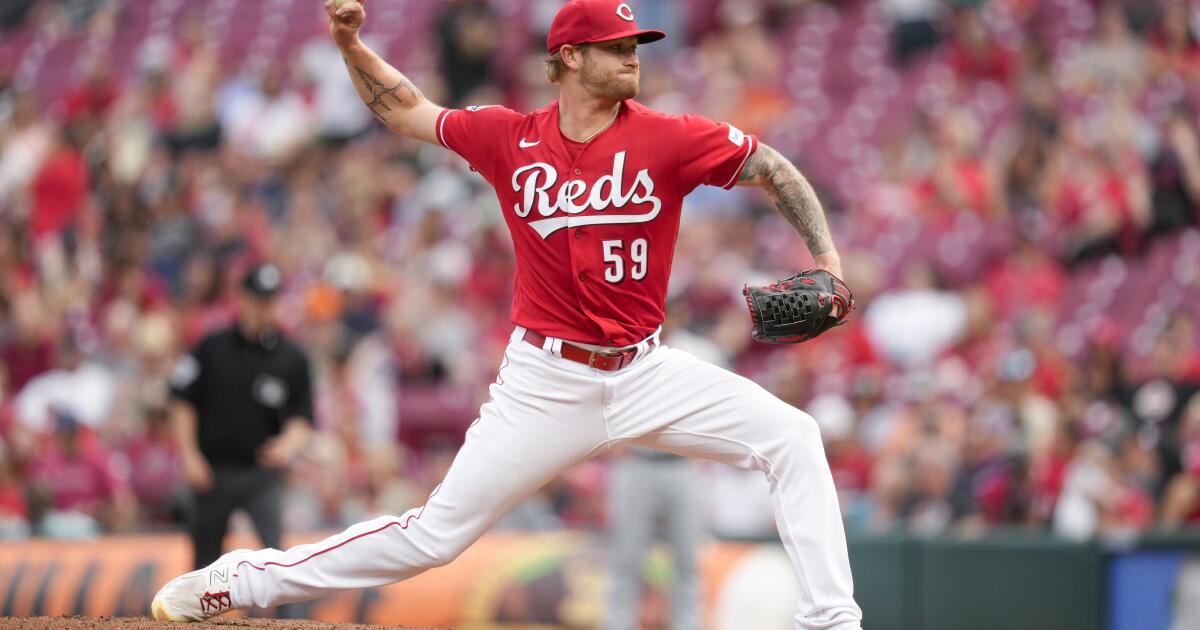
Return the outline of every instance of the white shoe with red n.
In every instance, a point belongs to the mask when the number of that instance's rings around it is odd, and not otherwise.
[[[230,584],[238,560],[250,550],[240,549],[221,556],[218,560],[204,568],[179,576],[165,584],[154,597],[151,606],[152,617],[157,620],[180,622],[197,622],[206,620],[234,609],[231,599]]]

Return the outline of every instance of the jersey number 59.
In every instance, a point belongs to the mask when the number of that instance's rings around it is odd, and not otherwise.
[[[602,240],[604,259],[606,263],[605,274],[605,280],[611,283],[621,283],[625,277],[625,262],[621,254],[625,247],[623,240]],[[647,240],[638,238],[632,241],[629,248],[629,258],[631,262],[629,266],[629,276],[634,280],[641,280],[645,277],[647,270]]]

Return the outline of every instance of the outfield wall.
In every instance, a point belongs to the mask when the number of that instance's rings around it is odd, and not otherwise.
[[[1128,542],[1118,550],[1030,535],[1007,535],[969,541],[879,537],[850,539],[857,593],[869,630],[1013,630],[1175,630],[1191,626],[1171,624],[1183,619],[1200,620],[1200,537],[1152,537]],[[455,562],[403,583],[317,600],[284,612],[289,615],[323,620],[479,630],[486,628],[589,628],[601,618],[606,579],[604,548],[598,538],[578,531],[532,534],[503,532],[488,535]],[[187,569],[191,551],[181,535],[113,537],[81,542],[31,541],[0,545],[0,615],[129,615],[147,614],[149,598],[163,581]],[[705,546],[701,559],[708,630],[793,630],[791,617],[798,590],[788,562],[777,542],[715,542]],[[671,571],[668,554],[658,549],[647,560],[643,573],[647,594],[641,627],[664,628]],[[289,545],[315,540],[310,536],[289,538]],[[254,541],[236,537],[230,545],[249,546]],[[260,611],[253,614],[274,615],[279,611]]]
[[[292,607],[286,614],[323,620],[425,627],[453,627],[457,630],[516,627],[591,627],[601,616],[606,578],[604,549],[594,537],[578,532],[531,533],[491,533],[454,562],[402,583],[332,597]],[[54,615],[147,615],[149,600],[162,582],[190,568],[190,547],[182,535],[107,538],[77,542],[31,541],[0,546],[0,613],[7,616]],[[778,544],[720,543],[705,546],[701,563],[705,584],[705,603],[710,620],[727,619],[713,628],[788,628],[798,589],[787,560]],[[671,579],[669,557],[658,549],[648,559],[643,572],[648,588],[644,627],[657,627],[667,615],[666,589]],[[234,537],[229,546],[253,546],[253,539]],[[293,537],[287,540],[288,545],[314,541],[313,537]],[[753,626],[740,625],[748,618]]]

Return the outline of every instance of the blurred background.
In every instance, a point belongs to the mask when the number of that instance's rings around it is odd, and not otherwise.
[[[1197,606],[1196,579],[1184,580],[1200,519],[1200,395],[1200,3],[1179,0],[631,0],[641,25],[668,31],[668,39],[642,48],[642,103],[666,111],[700,113],[755,134],[798,164],[823,198],[860,310],[850,326],[795,348],[751,344],[741,286],[786,275],[811,263],[800,239],[757,190],[698,189],[685,202],[670,295],[667,341],[732,368],[816,417],[822,428],[857,566],[890,544],[905,589],[888,592],[887,570],[855,571],[867,618],[911,628],[939,626],[919,607],[933,566],[1001,545],[1012,555],[1070,553],[1096,620],[1046,627],[1169,627],[1121,624],[1117,551],[1143,571],[1138,550],[1153,542],[1169,606]],[[166,432],[167,379],[178,355],[232,316],[236,285],[251,263],[271,259],[284,270],[284,325],[313,358],[318,435],[289,475],[284,522],[292,534],[318,533],[421,504],[445,471],[490,385],[510,331],[512,249],[492,190],[453,153],[387,134],[355,95],[317,0],[5,0],[0,3],[0,538],[29,541],[177,531],[188,509],[173,445]],[[364,39],[441,105],[500,104],[530,112],[556,96],[542,69],[545,35],[560,0],[371,0]],[[603,457],[567,471],[501,523],[501,528],[572,533],[603,532],[610,462]],[[712,540],[772,542],[774,526],[762,476],[713,465],[701,467],[704,525]],[[924,558],[925,578],[917,578],[908,556]]]

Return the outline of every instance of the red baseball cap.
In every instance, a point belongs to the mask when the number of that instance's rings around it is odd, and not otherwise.
[[[547,39],[547,50],[552,54],[558,51],[562,46],[613,40],[636,35],[639,43],[647,43],[662,39],[667,35],[659,30],[639,29],[629,4],[615,0],[571,0],[560,9],[553,20]]]

